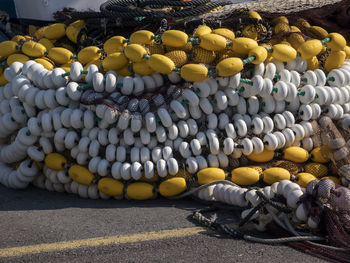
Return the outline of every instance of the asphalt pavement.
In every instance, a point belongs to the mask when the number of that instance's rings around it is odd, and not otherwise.
[[[272,246],[246,242],[242,240],[237,240],[204,229],[197,232],[198,226],[189,218],[193,211],[204,206],[190,199],[173,201],[160,198],[155,200],[143,201],[113,200],[93,200],[83,199],[71,194],[50,192],[31,187],[25,190],[10,190],[0,185],[0,255],[8,250],[14,251],[14,255],[10,257],[0,257],[0,262],[173,262],[268,262],[272,263],[305,262],[323,262],[318,259],[297,251],[287,246]],[[102,238],[97,240],[106,245],[96,245],[96,238]],[[77,246],[83,242],[89,245],[82,247]],[[29,251],[37,249],[35,253]],[[66,249],[62,248],[67,245]]]

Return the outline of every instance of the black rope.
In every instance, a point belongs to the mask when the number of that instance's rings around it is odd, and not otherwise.
[[[265,201],[263,202],[265,202],[271,205],[271,206],[275,208],[280,212],[287,213],[291,213],[292,211],[292,209],[283,206],[279,203],[267,198],[261,191],[256,191],[257,195]]]
[[[239,228],[240,227],[247,223],[256,212],[264,206],[267,204],[265,203],[267,202],[263,201],[262,202],[258,204],[258,205],[251,209],[251,211],[243,218],[239,224]]]
[[[224,224],[219,223],[217,220],[213,220],[208,218],[203,215],[204,213],[213,212],[217,211],[219,209],[215,207],[208,207],[210,208],[205,208],[194,212],[192,216],[193,219],[197,222],[202,225],[227,234],[234,238],[242,238],[245,236],[239,231],[235,230],[232,228]]]

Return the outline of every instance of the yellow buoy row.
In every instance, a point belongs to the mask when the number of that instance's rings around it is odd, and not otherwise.
[[[288,147],[283,150],[282,157],[285,160],[287,160],[298,163],[303,163],[307,161],[311,158],[312,161],[320,163],[326,163],[330,161],[330,159],[323,154],[322,151],[322,147],[317,147],[313,149],[310,153],[306,150],[300,147],[294,146],[290,147]],[[260,163],[268,162],[272,160],[278,154],[273,151],[271,151],[266,149],[261,153],[257,154],[253,153],[247,156],[249,160]]]
[[[331,176],[325,177],[328,173],[328,169],[324,164],[316,162],[309,163],[304,166],[304,171],[300,172],[294,169],[295,174],[286,168],[282,168],[281,162],[276,162],[274,167],[269,167],[265,169],[258,166],[239,167],[232,170],[230,176],[232,182],[242,186],[248,186],[256,184],[261,181],[269,185],[282,180],[295,180],[301,187],[305,187],[308,183],[319,178],[328,178],[336,182],[340,182],[338,178]],[[103,177],[97,181],[97,186],[100,191],[110,196],[121,197],[125,194],[129,198],[137,200],[146,200],[154,197],[157,190],[152,182],[158,181],[158,177],[154,180],[146,180],[125,185],[122,181],[109,177]],[[158,191],[162,196],[169,197],[176,196],[186,191],[187,187],[186,180],[188,176],[181,169],[178,174],[167,178],[159,184]],[[86,168],[80,165],[71,165],[68,170],[67,173],[72,180],[82,185],[88,186],[92,184],[97,180],[93,174]],[[204,168],[197,173],[198,184],[203,185],[217,181],[226,179],[226,174],[224,170],[219,168]],[[45,159],[45,165],[49,168],[56,171],[61,171],[67,169],[67,160],[63,155],[56,153],[49,153]],[[298,147],[288,147],[284,153],[285,159],[291,159],[295,162],[304,162],[309,158],[302,148]],[[316,148],[312,152],[315,157],[320,150]]]
[[[259,166],[253,166],[241,167],[233,169],[231,173],[231,181],[239,185],[246,186],[254,185],[261,181],[267,184],[272,184],[284,180],[295,180],[300,186],[305,187],[309,182],[318,178],[324,178],[328,173],[328,169],[325,163],[329,163],[330,159],[325,157],[322,153],[322,147],[315,147],[310,153],[301,147],[292,146],[284,149],[282,154],[280,155],[285,161],[278,161],[271,164],[275,167],[268,167],[265,169]],[[224,179],[230,175],[226,175],[225,171],[219,168],[207,168],[197,172],[198,183],[201,185]],[[259,154],[252,154],[248,156],[248,159],[254,162],[261,163],[268,163],[280,154],[267,150],[266,150]],[[297,164],[301,164],[306,163],[301,171]],[[330,176],[329,179],[339,182],[338,178]],[[310,160],[313,162],[305,163]]]
[[[177,30],[168,30],[159,36],[150,31],[140,30],[132,33],[129,39],[119,36],[114,36],[106,41],[102,49],[95,46],[84,47],[76,56],[68,49],[63,47],[55,47],[53,43],[66,35],[73,43],[77,43],[77,36],[85,24],[81,19],[67,26],[60,23],[53,24],[38,30],[35,35],[39,41],[27,40],[18,36],[11,41],[0,42],[0,57],[6,58],[21,51],[23,56],[10,58],[7,64],[12,63],[16,60],[25,62],[30,58],[34,58],[46,68],[50,69],[56,65],[61,65],[67,71],[70,64],[76,59],[84,65],[96,64],[106,71],[113,70],[123,75],[129,75],[135,73],[142,75],[147,75],[155,73],[169,74],[173,71],[179,72],[184,80],[192,82],[205,80],[207,76],[216,74],[223,77],[231,76],[241,71],[246,63],[260,64],[272,58],[281,62],[290,62],[298,56],[308,61],[308,69],[316,69],[320,64],[316,56],[323,50],[325,44],[330,48],[331,52],[324,65],[327,71],[340,67],[347,56],[346,47],[350,57],[350,49],[346,45],[344,37],[337,33],[329,33],[315,26],[314,30],[324,37],[323,40],[315,39],[303,42],[298,45],[293,45],[283,40],[280,44],[259,46],[253,38],[241,37],[236,38],[234,32],[226,28],[212,29],[204,25],[197,28],[191,37],[184,32]],[[289,26],[284,18],[275,25],[275,33],[288,32],[293,32],[290,37],[298,38],[298,28]],[[152,46],[159,45],[156,40],[161,40],[161,45],[167,48],[169,52],[165,54],[158,47],[159,54],[150,52]],[[207,65],[188,63],[188,59],[197,63],[212,64],[217,57],[219,60],[214,70],[208,70]],[[107,57],[101,61],[102,52],[106,53]],[[45,60],[46,56],[50,61]]]
[[[97,186],[100,191],[110,196],[117,197],[123,196],[124,192],[128,198],[139,200],[144,200],[152,198],[155,194],[156,188],[150,182],[155,181],[145,179],[144,182],[138,182],[127,185],[120,181],[110,177],[105,177],[98,180]],[[177,175],[165,178],[165,180],[160,183],[158,189],[159,193],[163,196],[168,197],[179,195],[187,189],[186,179],[183,170],[180,169]],[[94,175],[86,167],[76,164],[69,167],[67,171],[68,176],[74,181],[82,185],[88,186],[94,183],[96,179]],[[67,169],[67,159],[62,154],[54,153],[49,153],[44,160],[46,166],[50,169],[57,171],[62,171]],[[160,178],[155,177],[157,181]]]

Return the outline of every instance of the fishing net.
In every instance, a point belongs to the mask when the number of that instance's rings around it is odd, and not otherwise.
[[[316,222],[320,222],[321,231],[324,231],[328,239],[330,247],[310,242],[294,242],[290,243],[291,246],[318,257],[334,262],[350,262],[350,191],[348,188],[338,185],[328,179],[318,181],[314,181],[308,185],[307,192],[302,199],[302,201],[307,210],[311,211],[311,218]],[[344,250],[338,248],[343,248]]]
[[[64,23],[68,25],[77,20],[84,20],[85,25],[78,37],[78,46],[99,45],[114,35],[122,35],[128,38],[132,32],[139,30],[149,30],[156,33],[160,33],[169,29],[179,29],[191,34],[199,26],[205,24],[213,28],[226,27],[233,29],[234,31],[241,30],[248,25],[252,25],[258,29],[258,42],[267,42],[270,38],[272,33],[269,24],[265,21],[249,17],[248,9],[242,10],[232,10],[224,17],[220,17],[220,19],[204,19],[200,15],[215,13],[224,6],[229,4],[229,2],[223,1],[196,0],[194,1],[173,1],[163,0],[139,1],[109,0],[100,6],[101,12],[83,12],[70,8],[66,8],[54,14],[56,21]],[[83,35],[87,35],[87,39],[83,39]]]
[[[350,152],[349,147],[344,138],[338,129],[334,124],[332,120],[328,117],[323,117],[319,122],[322,129],[321,137],[323,146],[322,149],[322,155],[331,159],[332,162],[338,171],[339,175],[344,177],[349,180],[350,178]],[[344,135],[349,133],[345,130],[343,130]]]
[[[110,0],[101,6],[101,12],[86,12],[82,13],[77,10],[68,9],[55,13],[56,20],[68,24],[79,19],[84,19],[86,24],[81,34],[86,33],[89,37],[83,42],[77,44],[83,46],[102,43],[112,35],[123,35],[127,37],[136,30],[145,29],[158,33],[168,29],[177,29],[192,33],[199,26],[205,24],[212,28],[227,27],[235,31],[236,36],[242,36],[242,32],[246,26],[253,25],[257,31],[257,39],[261,44],[271,39],[272,31],[270,25],[275,26],[274,18],[278,16],[286,16],[290,22],[301,30],[300,35],[306,40],[312,38],[322,39],[309,25],[320,26],[330,32],[339,32],[349,39],[350,35],[350,0],[261,0],[236,4],[229,4],[225,2],[211,2],[206,0],[186,1],[152,1]],[[334,262],[350,262],[350,190],[328,179],[316,180],[308,185],[306,192],[300,201],[310,213],[310,219],[318,228],[317,232],[311,232],[326,237],[326,242],[318,243],[311,241],[288,242],[289,245],[312,255]],[[350,181],[350,150],[347,143],[350,138],[349,128],[342,126],[341,122],[335,125],[331,118],[325,117],[311,123],[313,130],[312,141],[314,147],[321,147],[323,156],[330,159],[337,174]],[[147,112],[151,106],[158,107],[167,102],[169,97],[181,96],[181,87],[168,87],[155,94],[148,94],[131,98],[125,96],[115,97],[109,97],[87,92],[83,94],[82,101],[86,105],[102,103],[118,112],[143,114],[143,110],[136,112],[137,104],[143,105],[139,107]],[[244,237],[237,229],[233,230],[227,227],[226,218],[236,218],[236,226],[239,219],[236,212],[228,214],[223,223],[219,221],[224,217],[216,216],[216,220],[208,220],[198,213],[194,215],[198,222],[224,231],[234,237]],[[294,174],[300,172],[302,166],[286,161],[274,161],[263,166],[256,166],[257,170],[269,167],[282,167]],[[251,164],[247,158],[241,158],[240,162],[236,159],[230,160],[230,168]],[[249,17],[249,10],[258,11],[264,20]],[[266,204],[273,205],[271,201],[264,200],[261,204],[257,206],[257,210],[266,210]],[[290,232],[279,228],[276,233],[284,237]],[[291,33],[276,35],[279,39],[288,38]],[[281,214],[289,212],[283,207],[279,207]],[[282,204],[287,200],[276,200]],[[303,226],[297,226],[304,230]]]
[[[100,12],[82,12],[71,8],[67,8],[54,14],[55,20],[67,24],[67,25],[77,20],[84,20],[86,25],[82,33],[86,33],[89,37],[85,40],[80,40],[82,46],[86,46],[98,43],[102,43],[113,35],[122,35],[127,37],[133,32],[137,30],[147,29],[153,32],[159,32],[166,29],[171,25],[190,17],[196,17],[200,15],[214,10],[230,3],[228,2],[212,2],[208,0],[180,1],[156,0],[139,1],[131,0],[108,0],[100,6]]]
[[[254,10],[260,13],[263,18],[269,20],[274,18],[274,17],[283,15],[287,17],[290,21],[294,22],[300,18],[307,21],[311,24],[320,26],[331,32],[339,32],[348,38],[350,35],[349,11],[350,1],[348,0],[294,0],[290,1],[278,0],[260,0],[256,1],[234,4],[224,6],[218,11],[213,12],[201,15],[197,18],[204,19],[219,19],[226,16],[235,10],[244,9]]]

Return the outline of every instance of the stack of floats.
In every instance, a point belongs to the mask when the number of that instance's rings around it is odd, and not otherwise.
[[[259,198],[255,191],[244,187],[262,183],[272,185],[261,188],[268,198],[278,195],[284,196],[289,207],[294,209],[298,220],[306,221],[312,229],[318,225],[308,218],[307,211],[298,202],[308,184],[326,176],[328,180],[348,186],[350,178],[346,172],[337,178],[340,167],[344,171],[349,152],[345,143],[338,143],[336,147],[321,145],[315,138],[320,129],[325,129],[337,121],[342,125],[343,137],[349,139],[350,113],[350,50],[341,34],[327,32],[321,28],[316,29],[325,36],[321,39],[300,40],[299,28],[288,25],[286,18],[280,18],[274,29],[276,34],[287,25],[293,37],[281,40],[279,44],[259,46],[255,40],[247,37],[235,37],[235,33],[226,28],[213,29],[203,25],[197,28],[191,36],[179,30],[168,30],[158,36],[147,30],[136,31],[127,39],[121,36],[114,36],[105,42],[103,49],[93,46],[84,48],[76,55],[62,47],[53,47],[53,40],[66,34],[74,38],[69,27],[80,27],[84,21],[78,21],[67,27],[62,24],[51,25],[41,32],[42,38],[37,42],[17,35],[13,40],[0,43],[0,54],[3,59],[0,92],[1,167],[0,182],[10,188],[23,189],[31,183],[46,190],[73,193],[85,198],[127,198],[142,200],[153,198],[159,193],[167,197],[174,197],[186,191],[188,182],[211,185],[196,194],[202,199],[220,201],[243,207],[257,205]],[[327,164],[330,160],[334,161],[331,177]],[[319,54],[327,56],[322,66],[318,59]],[[260,229],[264,229],[266,218],[261,217]],[[223,183],[225,179],[231,180],[230,186]],[[251,12],[258,19],[258,13]]]

